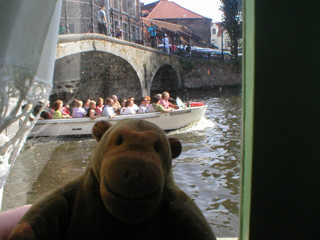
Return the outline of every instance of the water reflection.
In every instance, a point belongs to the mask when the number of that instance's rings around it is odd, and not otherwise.
[[[188,97],[193,100],[203,100],[209,107],[205,116],[213,122],[215,126],[201,130],[174,135],[176,137],[182,140],[183,148],[183,153],[179,158],[174,160],[174,173],[175,179],[179,187],[190,195],[204,212],[204,214],[212,226],[214,231],[218,237],[236,237],[238,234],[238,228],[239,188],[240,174],[239,170],[241,125],[241,97],[237,90],[229,92],[214,92],[209,96],[199,91],[196,96],[192,96],[192,92],[188,93]]]
[[[181,98],[193,101],[203,101],[209,106],[206,115],[207,120],[203,120],[196,124],[180,130],[168,133],[169,136],[180,139],[183,147],[183,152],[178,158],[173,160],[173,173],[178,186],[190,196],[198,205],[211,225],[217,237],[236,237],[238,233],[238,221],[239,183],[240,177],[239,168],[241,125],[241,98],[239,90],[225,92],[209,91],[188,92]],[[19,156],[7,182],[4,192],[3,209],[10,209],[28,203],[32,203],[45,193],[65,183],[82,173],[96,144],[95,140],[88,138],[61,138],[44,138],[30,139]]]
[[[30,203],[35,202],[34,201],[45,193],[57,187],[62,185],[72,179],[80,175],[85,169],[89,160],[91,154],[96,144],[96,141],[90,138],[81,140],[73,139],[69,137],[57,142],[56,141],[56,146],[52,146],[52,142],[51,140],[50,145],[53,150],[46,153],[42,152],[44,159],[48,159],[47,163],[36,180],[32,187],[32,191],[28,192],[27,201]],[[43,150],[45,150],[47,146],[43,146]]]

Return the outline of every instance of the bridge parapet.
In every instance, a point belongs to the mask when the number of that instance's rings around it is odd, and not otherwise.
[[[181,58],[179,56],[166,53],[150,47],[139,44],[124,40],[100,34],[92,33],[84,33],[82,34],[67,34],[59,35],[58,41],[58,45],[62,43],[69,43],[88,40],[97,40],[106,41],[114,43],[133,47],[141,49],[141,50],[153,52],[153,53],[172,57],[179,59]],[[58,56],[57,54],[57,58],[64,57],[62,56]],[[57,51],[58,55],[59,51]]]

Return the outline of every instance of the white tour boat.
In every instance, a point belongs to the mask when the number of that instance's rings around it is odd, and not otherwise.
[[[93,125],[98,121],[104,120],[108,121],[113,124],[120,120],[125,119],[142,119],[153,123],[157,125],[165,131],[178,129],[183,127],[193,122],[201,119],[205,114],[207,107],[205,104],[204,106],[190,107],[182,109],[175,110],[168,113],[163,113],[157,112],[140,114],[126,115],[118,115],[111,119],[108,117],[99,117],[95,119],[91,119],[87,117],[83,118],[58,119],[42,120],[38,120],[31,131],[28,137],[49,136],[79,135],[84,135],[91,134]]]

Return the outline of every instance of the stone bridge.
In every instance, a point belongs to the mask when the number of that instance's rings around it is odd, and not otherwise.
[[[51,95],[52,100],[59,98],[66,100],[70,100],[74,98],[81,99],[89,98],[97,100],[98,96],[104,98],[116,94],[120,98],[148,96],[153,91],[176,91],[182,87],[180,76],[180,60],[178,56],[168,54],[149,47],[119,39],[98,34],[89,33],[87,34],[78,34],[60,35],[58,42],[54,75],[53,88]]]

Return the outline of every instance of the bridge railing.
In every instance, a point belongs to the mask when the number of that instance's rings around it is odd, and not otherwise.
[[[95,33],[83,33],[81,34],[69,34],[59,35],[58,42],[59,43],[63,43],[80,41],[87,40],[99,40],[111,42],[118,44],[130,46],[136,48],[138,48],[142,50],[149,51],[159,54],[167,55],[171,55],[164,52],[154,48],[143,45],[128,41],[101,34]],[[177,55],[172,55],[173,56],[179,58],[181,57]]]

